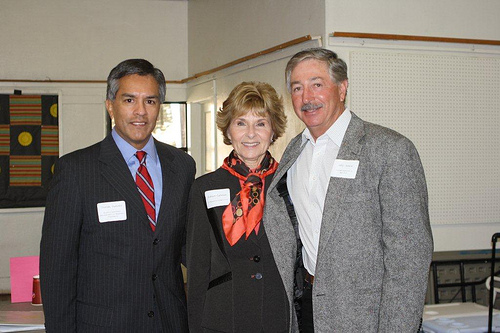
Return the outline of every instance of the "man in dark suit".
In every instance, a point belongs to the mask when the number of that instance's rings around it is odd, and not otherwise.
[[[298,220],[297,227],[301,242],[305,286],[301,300],[302,332],[377,333],[411,333],[417,331],[423,309],[433,245],[428,212],[428,198],[424,172],[416,149],[410,140],[390,129],[363,121],[345,106],[348,84],[346,64],[332,51],[318,48],[303,51],[293,56],[287,66],[286,77],[295,113],[307,128],[289,143],[268,191],[264,217],[268,237],[275,260],[291,302],[293,298],[293,282],[298,242],[284,201],[280,194],[278,183],[284,177]]]
[[[195,172],[195,164],[191,157],[181,150],[156,141],[151,135],[155,127],[161,104],[165,98],[165,79],[161,71],[144,59],[131,59],[122,62],[111,71],[108,80],[106,107],[115,124],[111,134],[97,144],[62,157],[58,163],[47,201],[42,232],[40,259],[40,276],[47,332],[187,332],[186,304],[181,267],[181,251],[185,243],[185,223],[188,194]]]

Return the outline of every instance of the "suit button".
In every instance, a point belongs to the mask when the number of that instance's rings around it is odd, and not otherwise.
[[[260,262],[260,258],[261,260],[260,256],[257,255],[253,257],[253,261],[256,262]]]
[[[159,240],[158,239],[154,239],[153,244],[153,245],[157,245],[159,242]]]
[[[156,280],[158,276],[155,274],[152,275],[152,280],[155,281]]]
[[[148,317],[152,318],[153,316],[154,318],[154,312],[153,311],[149,311],[148,313]]]
[[[261,273],[256,273],[255,276],[256,279],[259,280],[263,278],[261,277],[263,277]]]

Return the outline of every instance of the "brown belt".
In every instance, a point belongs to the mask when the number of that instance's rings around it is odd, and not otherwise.
[[[312,285],[314,284],[314,276],[312,275],[306,270],[304,279],[305,281],[306,282]]]

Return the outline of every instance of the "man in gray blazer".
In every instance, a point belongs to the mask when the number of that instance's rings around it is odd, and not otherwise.
[[[144,59],[131,59],[122,62],[113,69],[108,78],[106,107],[115,124],[111,134],[95,145],[66,155],[59,160],[48,197],[43,224],[40,257],[40,276],[47,332],[113,332],[117,333],[136,332],[188,332],[186,302],[181,267],[181,250],[185,243],[185,222],[189,189],[194,178],[195,168],[193,159],[183,151],[155,140],[152,136],[161,104],[165,98],[165,79],[161,71]]]
[[[348,84],[346,64],[334,52],[319,48],[302,51],[294,55],[287,65],[286,78],[295,113],[308,127],[288,144],[268,192],[264,217],[271,248],[293,309],[295,267],[296,256],[302,256],[304,281],[299,315],[302,332],[375,332],[392,333],[417,332],[423,309],[433,245],[428,213],[428,198],[424,173],[419,156],[412,142],[394,131],[362,120],[344,106]],[[280,181],[285,183],[298,220],[294,229],[283,197],[285,192],[278,190]],[[292,327],[297,328],[297,319],[292,312]],[[296,241],[296,232],[301,240]]]

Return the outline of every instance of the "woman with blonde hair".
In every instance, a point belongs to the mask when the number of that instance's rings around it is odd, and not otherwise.
[[[278,165],[268,150],[269,146],[284,133],[286,122],[282,100],[270,84],[257,82],[243,82],[234,88],[217,114],[217,125],[223,135],[225,144],[232,145],[233,149],[220,168],[195,180],[191,189],[188,218],[187,245],[188,289],[188,305],[189,327],[191,332],[288,332],[289,312],[287,297],[270,248],[262,219],[266,190]]]

